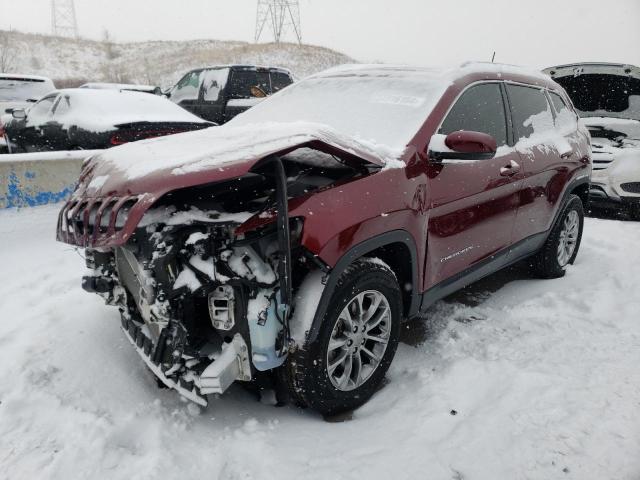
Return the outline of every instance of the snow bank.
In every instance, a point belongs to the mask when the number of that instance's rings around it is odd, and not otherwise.
[[[120,330],[117,311],[79,288],[84,263],[74,248],[52,241],[58,207],[40,207],[24,212],[0,212],[0,260],[4,281],[0,283],[0,453],[0,478],[16,479],[105,478],[116,480],[167,478],[196,479],[399,479],[468,480],[527,479],[634,480],[640,477],[640,346],[639,249],[640,223],[587,219],[582,249],[576,263],[562,280],[535,280],[518,270],[492,277],[445,302],[439,302],[428,313],[429,323],[415,322],[403,327],[403,341],[389,372],[387,384],[346,423],[325,423],[317,415],[291,407],[277,408],[261,403],[237,385],[203,411],[167,390],[160,389]]]

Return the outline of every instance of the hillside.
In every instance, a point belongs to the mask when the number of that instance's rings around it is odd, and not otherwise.
[[[284,44],[252,44],[244,42],[208,40],[182,41],[159,41],[132,43],[117,43],[82,39],[78,40],[42,35],[0,31],[6,38],[5,43],[12,53],[11,71],[15,72],[44,75],[56,80],[60,86],[72,85],[80,81],[108,81],[158,84],[164,86],[172,85],[187,70],[204,65],[242,63],[280,66],[290,69],[296,76],[301,77],[339,64],[355,62],[350,57],[326,48],[308,45]]]

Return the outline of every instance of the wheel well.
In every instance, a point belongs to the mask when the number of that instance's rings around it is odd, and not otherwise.
[[[581,200],[585,208],[585,210],[588,205],[589,199],[589,184],[584,183],[586,184],[577,185],[570,193],[570,194],[574,194],[578,196]]]
[[[412,257],[409,248],[403,242],[395,242],[383,246],[369,252],[364,255],[366,257],[378,258],[386,263],[392,269],[396,276],[399,284],[402,296],[404,314],[407,315],[410,310],[412,298],[412,294],[414,290],[413,280]]]

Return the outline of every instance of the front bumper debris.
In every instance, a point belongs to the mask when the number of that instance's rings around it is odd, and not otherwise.
[[[150,338],[144,334],[141,327],[123,317],[122,322],[122,328],[126,336],[147,366],[164,385],[175,390],[184,397],[202,406],[207,406],[208,402],[206,395],[216,393],[223,394],[234,381],[250,381],[252,377],[247,346],[240,335],[236,334],[230,343],[224,343],[220,354],[199,374],[191,371],[178,375],[174,374],[159,361],[156,354],[157,349]]]

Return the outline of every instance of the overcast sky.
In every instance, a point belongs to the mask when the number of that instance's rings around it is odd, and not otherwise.
[[[418,65],[458,63],[467,60],[489,60],[496,50],[496,61],[540,67],[577,61],[607,61],[640,64],[640,0],[448,0],[300,0],[304,42],[333,48],[364,62],[410,63]],[[106,28],[117,41],[208,38],[253,41],[257,0],[75,0],[80,33],[82,36],[99,39]],[[0,28],[43,33],[50,32],[50,0],[0,0]]]

